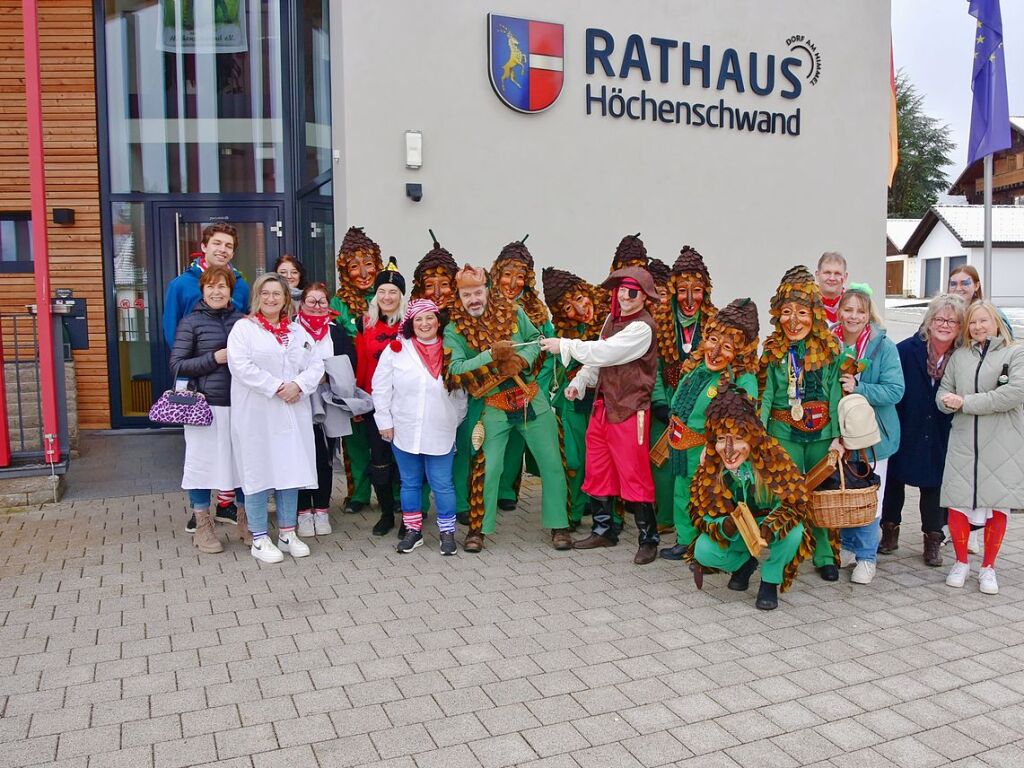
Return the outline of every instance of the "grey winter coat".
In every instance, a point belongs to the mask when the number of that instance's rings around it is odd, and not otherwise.
[[[1007,346],[1003,338],[997,337],[989,341],[987,352],[974,343],[955,351],[948,363],[936,396],[936,406],[944,413],[954,413],[940,496],[941,506],[959,509],[988,508],[1004,510],[1024,507],[1024,344]],[[965,398],[960,411],[953,412],[942,403],[943,396],[952,392]],[[1006,384],[999,384],[998,379],[1005,373]]]

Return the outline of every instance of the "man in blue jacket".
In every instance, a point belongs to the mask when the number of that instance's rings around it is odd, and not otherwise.
[[[193,254],[194,259],[188,268],[168,285],[164,306],[163,331],[168,347],[173,346],[177,325],[185,315],[189,314],[202,295],[198,280],[208,265],[229,265],[237,248],[237,229],[231,225],[218,222],[205,227],[202,234],[201,253]],[[248,313],[251,288],[238,270],[233,268],[236,280],[231,300],[241,312]]]

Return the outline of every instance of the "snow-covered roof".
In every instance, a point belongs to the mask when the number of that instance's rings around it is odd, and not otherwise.
[[[905,243],[905,252],[916,254],[921,245],[937,222],[941,221],[964,247],[982,247],[984,239],[984,205],[937,205],[931,207]],[[992,208],[992,241],[994,246],[1009,247],[1024,247],[1024,206],[1011,206],[999,205]]]
[[[1010,122],[1012,127],[1022,134],[1024,134],[1024,116],[1010,116]]]
[[[895,218],[889,218],[886,227],[887,236],[897,251],[902,252],[907,242],[919,224],[921,219]]]

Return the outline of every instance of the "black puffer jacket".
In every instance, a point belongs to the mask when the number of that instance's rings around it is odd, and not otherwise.
[[[191,313],[185,316],[178,324],[169,363],[172,374],[193,379],[198,390],[204,394],[210,406],[230,406],[231,376],[227,364],[217,363],[213,355],[217,350],[226,349],[228,336],[235,322],[245,316],[231,303],[225,309],[213,309],[200,299]]]

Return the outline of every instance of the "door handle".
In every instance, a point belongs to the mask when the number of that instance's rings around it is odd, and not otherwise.
[[[275,234],[279,238],[283,238],[283,222],[279,220],[275,222],[275,224],[270,227],[270,231]]]

